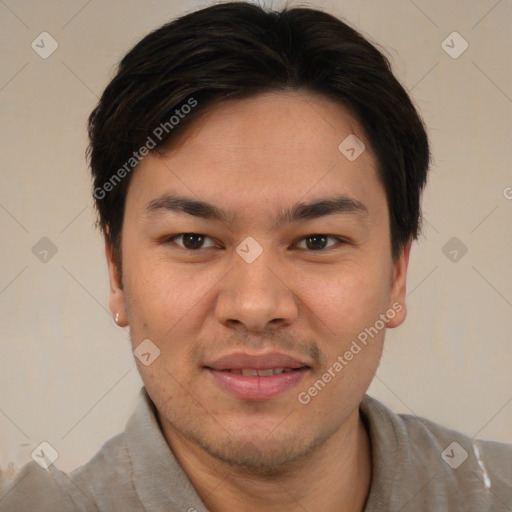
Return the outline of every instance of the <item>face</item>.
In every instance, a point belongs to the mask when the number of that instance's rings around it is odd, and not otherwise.
[[[397,261],[392,260],[386,195],[377,175],[376,161],[359,125],[346,109],[322,96],[301,92],[268,94],[220,103],[192,122],[176,144],[161,155],[147,155],[135,170],[127,194],[122,237],[123,288],[119,287],[108,244],[112,313],[120,313],[120,325],[129,325],[133,349],[149,338],[161,355],[145,355],[147,365],[136,360],[146,388],[158,410],[162,427],[168,439],[178,436],[217,459],[239,466],[267,468],[298,459],[347,427],[358,414],[358,406],[374,375],[381,355],[385,328],[398,326],[405,317],[404,299],[408,246]],[[339,144],[352,133],[365,143],[366,149],[352,162],[340,151]]]

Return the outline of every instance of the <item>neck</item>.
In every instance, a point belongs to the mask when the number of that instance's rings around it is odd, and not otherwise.
[[[357,409],[338,431],[306,457],[266,474],[256,474],[245,469],[230,466],[214,458],[199,447],[168,426],[163,426],[164,434],[171,449],[205,505],[210,512],[225,512],[235,510],[242,512],[262,510],[270,512],[292,511],[325,512],[363,512],[371,482],[372,464],[370,438]]]

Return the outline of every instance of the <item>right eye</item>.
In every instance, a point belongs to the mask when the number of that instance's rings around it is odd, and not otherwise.
[[[179,233],[165,238],[164,243],[172,242],[176,242],[179,246],[186,250],[197,252],[198,250],[210,247],[215,247],[214,243],[205,247],[203,242],[207,239],[211,239],[207,236],[202,234],[194,233]],[[175,241],[182,239],[182,245]]]

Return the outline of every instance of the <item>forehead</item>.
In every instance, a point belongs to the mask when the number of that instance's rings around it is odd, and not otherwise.
[[[283,206],[328,195],[343,194],[360,201],[385,199],[383,190],[377,177],[376,162],[359,124],[349,111],[340,104],[323,96],[302,92],[269,93],[245,99],[231,100],[216,105],[208,109],[195,119],[158,155],[151,154],[144,158],[134,172],[128,194],[127,203],[138,203],[141,207],[164,192],[171,190],[213,202],[215,198],[224,202],[225,209],[236,210],[260,214],[277,203]],[[339,149],[346,137],[355,136],[365,144],[365,150],[353,162]]]
[[[175,137],[170,137],[168,146],[160,151],[169,156],[183,157],[189,160],[195,156],[199,158],[207,151],[224,159],[237,158],[242,161],[244,156],[249,160],[257,156],[260,164],[263,159],[271,163],[277,158],[279,162],[306,159],[305,164],[312,158],[316,163],[322,160],[321,156],[340,156],[339,145],[346,137],[352,134],[363,140],[365,136],[359,123],[351,112],[342,104],[320,94],[303,91],[292,91],[288,92],[270,92],[247,98],[228,100],[206,108],[186,129]],[[370,147],[366,144],[368,150],[366,156],[370,156]]]

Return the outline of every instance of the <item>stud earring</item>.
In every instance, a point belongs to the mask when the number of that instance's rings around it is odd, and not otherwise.
[[[115,316],[115,323],[118,324],[119,324],[119,312],[117,312]]]

